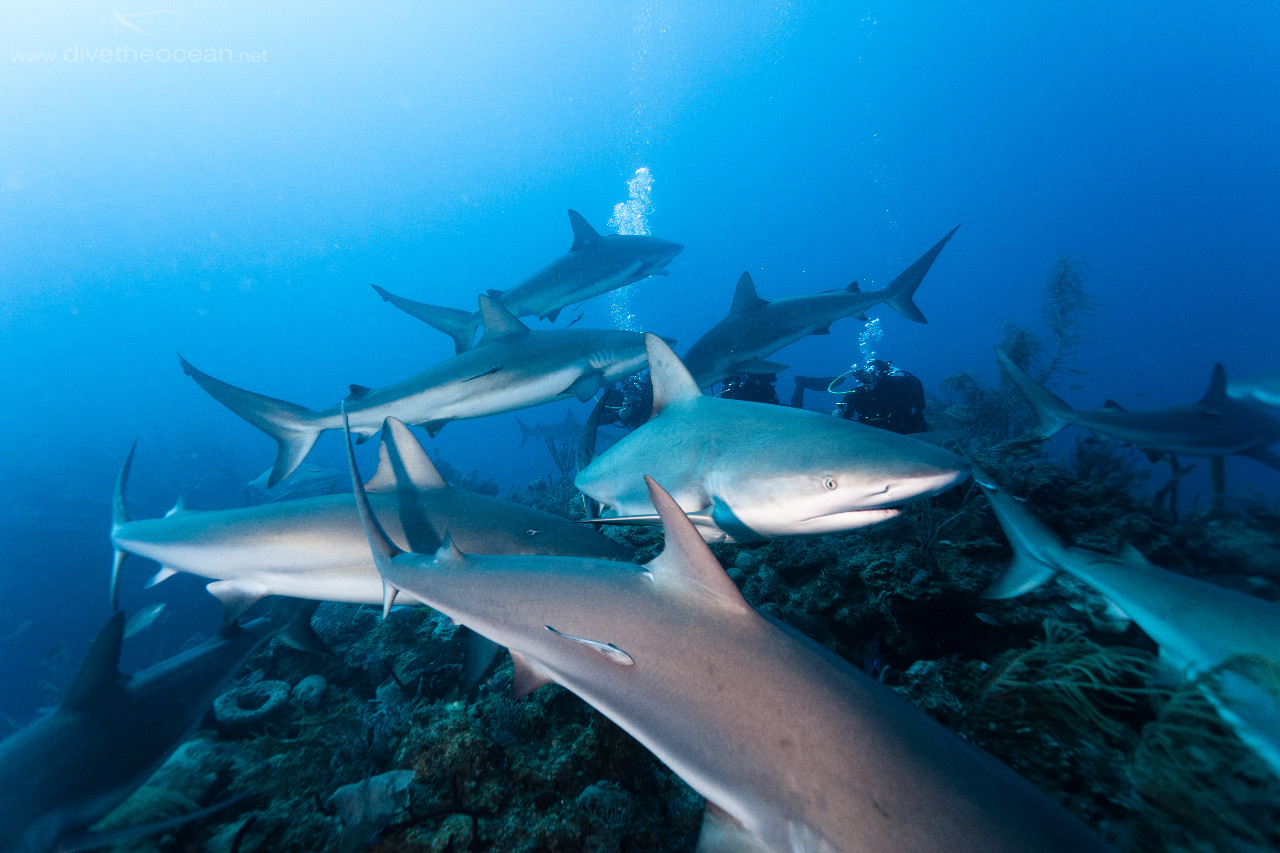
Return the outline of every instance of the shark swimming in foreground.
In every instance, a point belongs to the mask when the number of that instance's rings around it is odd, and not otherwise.
[[[213,638],[130,676],[119,673],[118,661],[125,624],[124,611],[117,611],[94,641],[60,707],[0,743],[0,849],[8,853],[39,853],[85,849],[107,845],[126,837],[160,831],[174,822],[97,836],[88,829],[140,787],[197,726],[227,680],[273,629],[267,617],[244,624],[229,623]],[[217,806],[177,820],[188,821],[217,810]]]
[[[1280,471],[1280,458],[1267,447],[1280,439],[1280,419],[1254,406],[1235,400],[1228,396],[1225,372],[1221,364],[1215,365],[1206,394],[1196,403],[1157,409],[1128,411],[1111,401],[1099,410],[1085,411],[1076,410],[1036,382],[998,347],[995,355],[1012,382],[1027,399],[1039,420],[1033,435],[1046,439],[1069,425],[1081,426],[1099,435],[1131,444],[1154,458],[1167,453],[1216,458],[1232,455],[1248,456]]]
[[[228,615],[235,615],[266,595],[277,595],[316,600],[369,604],[382,603],[382,586],[349,492],[226,510],[196,511],[179,506],[162,518],[130,520],[123,497],[132,455],[132,449],[117,479],[112,540],[118,555],[111,588],[114,600],[124,552],[156,560],[161,566],[149,586],[182,572],[212,579],[207,590],[219,599]],[[630,553],[613,541],[586,527],[532,508],[448,486],[408,428],[395,419],[388,419],[383,429],[378,468],[366,487],[385,528],[406,548],[436,550],[446,532],[470,551],[487,554],[562,554],[606,560],[629,559]]]
[[[698,853],[871,853],[966,853],[1033,850],[1078,853],[1111,849],[1042,793],[989,756],[964,742],[830,651],[763,616],[748,604],[675,502],[657,484],[647,481],[665,531],[665,551],[645,565],[559,557],[489,557],[464,555],[449,539],[433,556],[404,553],[385,536],[361,488],[356,489],[361,516],[391,601],[401,591],[509,649],[515,668],[514,691],[523,694],[552,681],[574,692],[637,739],[707,800]]]
[[[865,311],[881,303],[887,304],[909,320],[925,324],[926,319],[911,299],[957,226],[883,289],[861,292],[856,281],[843,289],[767,301],[758,296],[751,276],[744,272],[738,282],[729,313],[691,346],[682,359],[700,388],[705,388],[740,373],[776,374],[787,366],[767,361],[767,357],[806,336],[828,334],[832,323],[846,317],[861,317]]]
[[[636,282],[651,275],[667,275],[666,267],[683,249],[682,245],[650,236],[598,234],[576,210],[568,211],[574,238],[571,250],[508,291],[489,290],[488,295],[517,317],[534,316],[554,322],[564,307]],[[374,288],[383,299],[452,337],[458,354],[469,349],[482,318],[477,314],[418,302],[394,295],[374,284]]]
[[[646,337],[654,397],[652,418],[592,461],[575,478],[577,488],[592,499],[612,507],[614,515],[595,520],[607,523],[653,524],[659,521],[642,478],[647,474],[662,482],[709,542],[748,541],[849,530],[897,517],[901,503],[942,492],[966,478],[969,463],[949,451],[907,436],[818,413],[788,407],[705,396],[675,354],[655,335]]]
[[[353,385],[346,404],[352,428],[364,439],[378,431],[387,416],[425,428],[433,435],[452,420],[482,417],[572,397],[585,401],[602,388],[643,368],[646,359],[641,333],[615,330],[576,329],[532,331],[488,296],[478,297],[486,332],[476,347],[403,380],[374,390]],[[322,431],[342,428],[340,405],[314,410],[238,388],[207,375],[180,357],[182,369],[215,399],[276,440],[279,449],[267,486],[273,487],[290,474],[307,455]]]
[[[1280,697],[1274,677],[1280,670],[1280,605],[1154,566],[1130,545],[1115,556],[1069,546],[1012,496],[975,474],[1014,550],[1013,563],[982,595],[989,598],[1013,598],[1036,588],[1060,572],[1072,575],[1099,592],[1157,643],[1165,674],[1189,679],[1219,670],[1202,688],[1225,721],[1280,775]],[[1257,670],[1260,661],[1270,661],[1270,665]]]

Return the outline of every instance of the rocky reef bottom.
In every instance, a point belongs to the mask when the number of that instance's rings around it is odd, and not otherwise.
[[[155,820],[228,798],[240,798],[212,817],[116,849],[226,853],[269,851],[687,851],[695,848],[702,800],[628,735],[566,690],[549,685],[520,700],[509,698],[511,668],[506,656],[470,697],[459,692],[465,632],[428,608],[399,608],[385,622],[373,608],[325,604],[312,623],[333,654],[316,657],[272,644],[258,654],[235,685],[233,723],[216,719],[177,752],[149,783],[107,820],[118,826]],[[1009,560],[1009,548],[979,489],[969,486],[909,508],[894,521],[855,533],[714,549],[749,601],[813,637],[1025,776],[1124,851],[1280,850],[1280,781],[1224,726],[1195,686],[1152,687],[1155,646],[1139,629],[1114,617],[1101,597],[1063,577],[1015,601],[988,601],[978,595]],[[1272,600],[1280,599],[1280,513],[1257,502],[1233,500],[1178,515],[1134,494],[1131,483],[1052,465],[1039,455],[1020,453],[979,461],[1030,509],[1071,543],[1108,552],[1130,543],[1158,565]],[[612,530],[644,562],[661,549],[660,533]],[[532,495],[542,508],[567,512],[566,490],[541,487]],[[255,718],[255,695],[272,710]]]

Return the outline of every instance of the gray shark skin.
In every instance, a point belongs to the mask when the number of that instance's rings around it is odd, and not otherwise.
[[[828,334],[832,323],[845,317],[857,317],[878,304],[887,304],[909,320],[925,324],[926,319],[911,299],[942,249],[957,230],[957,226],[887,286],[879,290],[862,292],[855,281],[844,289],[767,301],[759,297],[749,273],[744,272],[738,282],[729,314],[694,343],[682,359],[700,388],[705,388],[738,373],[777,373],[787,366],[765,360],[768,356],[809,335]]]
[[[568,212],[574,238],[570,251],[509,290],[489,290],[488,295],[517,317],[534,316],[554,322],[563,308],[655,275],[667,275],[666,266],[684,249],[681,244],[649,236],[599,234],[573,209]],[[476,329],[482,319],[479,315],[414,301],[394,295],[375,285],[375,289],[384,300],[452,337],[459,354],[469,348]]]
[[[658,520],[642,479],[646,474],[660,480],[709,542],[741,542],[849,530],[884,521],[899,515],[901,503],[942,492],[966,478],[969,463],[949,451],[906,436],[822,414],[788,407],[705,396],[672,350],[652,334],[646,338],[654,393],[652,418],[593,460],[574,480],[579,491],[612,508],[613,515],[597,520],[607,523],[654,524]]]
[[[1063,571],[1091,586],[1137,624],[1157,643],[1166,674],[1190,680],[1230,662],[1236,663],[1203,686],[1222,718],[1280,775],[1280,700],[1273,681],[1269,689],[1251,676],[1250,661],[1261,659],[1280,665],[1280,605],[1154,566],[1130,545],[1114,556],[1069,546],[1012,497],[984,477],[978,480],[1014,550],[1013,563],[982,595],[989,598],[1012,598],[1034,589]]]
[[[1268,371],[1242,380],[1233,380],[1227,384],[1227,394],[1234,399],[1246,402],[1250,402],[1274,408],[1280,408],[1280,369]]]
[[[1280,438],[1280,419],[1254,406],[1235,400],[1228,396],[1225,372],[1221,364],[1214,365],[1209,387],[1202,399],[1196,403],[1157,409],[1128,411],[1111,402],[1102,409],[1087,411],[1076,410],[1032,379],[998,348],[995,355],[1013,383],[1030,403],[1038,419],[1033,435],[1046,439],[1069,425],[1080,426],[1102,436],[1130,443],[1154,458],[1165,453],[1210,457],[1233,455],[1248,456],[1280,471],[1280,460],[1266,448]]]
[[[401,381],[374,390],[353,385],[346,404],[352,428],[364,438],[373,435],[388,416],[424,428],[433,435],[452,420],[483,417],[573,397],[586,401],[599,390],[645,367],[643,337],[637,332],[583,329],[532,331],[490,298],[479,296],[480,310],[485,319],[485,335],[474,349],[457,355]],[[232,386],[203,373],[179,356],[183,371],[223,405],[276,440],[279,449],[267,487],[273,487],[298,467],[323,431],[342,428],[341,406],[337,404],[321,410],[313,410]]]
[[[433,556],[402,553],[383,533],[361,488],[356,496],[379,570],[390,589],[420,600],[509,650],[516,668],[514,689],[522,694],[550,681],[563,685],[622,727],[708,800],[699,852],[770,851],[777,853],[960,853],[964,851],[1098,851],[1110,849],[1058,806],[1003,765],[961,740],[823,647],[762,617],[742,596],[679,507],[659,486],[647,481],[667,539],[664,552],[645,566],[555,557],[467,557],[448,540]]]
[[[265,617],[241,626],[231,623],[209,640],[128,677],[118,672],[118,660],[125,621],[123,611],[117,611],[92,645],[63,702],[55,711],[0,742],[0,849],[8,853],[34,853],[85,848],[94,840],[87,829],[126,799],[192,733],[228,679],[268,635],[271,627]]]
[[[111,534],[115,549],[153,559],[162,565],[151,585],[182,571],[214,580],[207,589],[221,601],[228,615],[235,615],[266,595],[362,604],[382,604],[382,582],[373,563],[361,524],[348,493],[313,497],[228,510],[196,511],[180,508],[161,519],[129,520],[123,498],[129,464],[127,460],[117,484],[116,517]],[[538,510],[448,486],[409,430],[397,420],[387,419],[379,449],[379,466],[367,486],[382,523],[403,547],[435,550],[447,531],[470,551],[487,554],[563,554],[609,560],[630,559],[630,552],[589,528]],[[112,582],[113,600],[119,574]]]

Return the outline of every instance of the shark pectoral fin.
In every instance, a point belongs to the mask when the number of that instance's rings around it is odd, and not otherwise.
[[[459,678],[461,691],[465,694],[470,694],[489,669],[501,648],[499,644],[493,642],[482,635],[463,626],[462,631],[466,636],[466,645],[463,657],[462,671]]]
[[[1052,578],[1057,572],[1038,560],[1024,556],[1015,551],[1015,556],[1006,570],[994,580],[990,586],[981,593],[981,597],[994,599],[1011,598],[1019,596],[1038,587]]]
[[[556,635],[563,638],[582,645],[600,654],[613,663],[623,666],[633,666],[635,662],[628,653],[612,644],[572,636],[561,632],[547,624],[546,629]]]
[[[452,419],[442,419],[444,420],[428,421],[416,425],[426,430],[429,436],[434,438]]]
[[[774,849],[767,845],[756,835],[722,809],[708,801],[705,806],[704,814],[695,853],[770,853]]]
[[[515,698],[522,698],[543,685],[554,683],[554,679],[540,669],[526,657],[513,649],[508,649],[513,665],[513,681],[510,694]]]
[[[153,587],[173,576],[179,573],[178,570],[168,566],[162,566],[160,570],[148,580],[144,587],[148,589]]]
[[[273,606],[281,611],[271,614],[273,623],[284,623],[275,635],[284,645],[299,651],[315,654],[324,654],[330,650],[311,626],[311,620],[320,602],[312,600],[286,598],[280,600]]]
[[[1280,470],[1280,456],[1266,448],[1258,448],[1242,454],[1262,463],[1277,470]]]
[[[386,620],[399,592],[399,589],[383,578],[383,603],[382,618]]]
[[[219,600],[223,607],[224,621],[231,621],[238,618],[242,613],[255,603],[270,594],[267,587],[259,582],[238,579],[216,581],[207,585],[206,589]]]
[[[580,402],[587,402],[602,388],[602,378],[599,372],[586,373],[577,379],[567,388],[565,393],[573,394]]]

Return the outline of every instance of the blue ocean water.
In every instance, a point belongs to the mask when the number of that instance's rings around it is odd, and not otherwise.
[[[470,309],[478,291],[509,287],[569,248],[569,207],[603,231],[640,167],[652,175],[649,229],[687,246],[664,276],[586,304],[583,327],[628,323],[690,343],[727,311],[735,280],[748,269],[765,299],[843,286],[881,287],[956,224],[962,225],[917,295],[930,323],[918,327],[882,308],[880,353],[920,376],[929,390],[960,369],[995,380],[993,352],[1007,322],[1038,327],[1044,279],[1064,253],[1085,261],[1095,310],[1066,399],[1085,408],[1109,398],[1140,408],[1198,399],[1217,360],[1240,377],[1276,367],[1280,263],[1280,6],[1262,0],[1232,4],[862,4],[491,3],[347,6],[225,4],[122,11],[109,3],[6,4],[0,37],[0,362],[4,367],[0,628],[0,721],[22,722],[56,699],[107,613],[110,502],[115,473],[132,440],[139,440],[129,502],[138,518],[162,513],[180,495],[197,509],[236,505],[275,453],[272,441],[216,404],[179,370],[175,351],[218,378],[309,406],[332,404],[354,383],[381,386],[453,354],[449,340],[379,301],[370,284],[422,301]],[[425,445],[453,463],[512,486],[549,472],[549,461],[507,415],[453,424]],[[149,569],[137,563],[125,573],[124,606],[171,601],[160,623],[128,648],[127,666],[168,653],[219,618],[193,578],[143,590]],[[801,374],[835,374],[858,358],[859,322],[846,320],[778,356]],[[1229,488],[1274,498],[1280,476],[1248,460],[1228,461]],[[327,434],[309,461],[341,469],[340,440]],[[561,420],[564,404],[521,414],[525,421]]]

